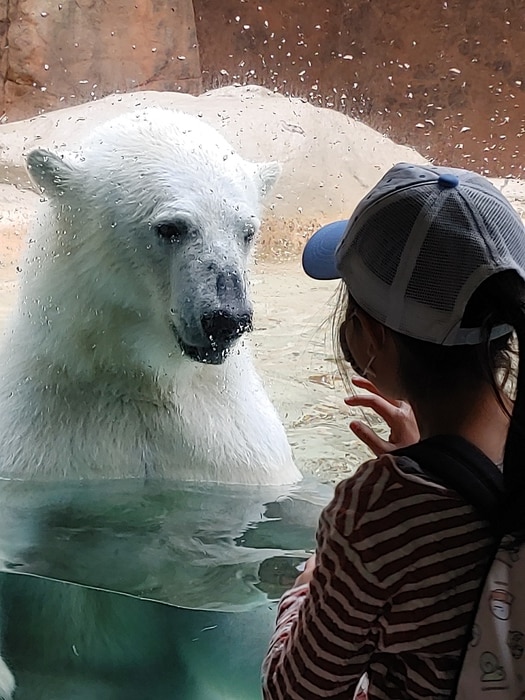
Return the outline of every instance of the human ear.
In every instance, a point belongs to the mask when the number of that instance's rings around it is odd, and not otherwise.
[[[364,344],[369,347],[370,354],[377,355],[384,347],[386,343],[386,327],[374,319],[364,312],[359,314],[359,319],[361,324]]]

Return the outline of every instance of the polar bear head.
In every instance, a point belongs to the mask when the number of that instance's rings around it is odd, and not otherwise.
[[[89,318],[95,319],[100,333],[120,336],[118,342],[142,356],[147,365],[149,352],[179,354],[202,363],[221,364],[239,337],[251,328],[253,311],[247,295],[246,270],[249,254],[260,224],[260,200],[277,179],[281,167],[276,163],[250,163],[239,156],[217,131],[197,117],[170,110],[150,108],[118,117],[97,128],[77,152],[59,155],[41,149],[30,152],[26,162],[32,179],[50,201],[50,213],[42,219],[41,227],[47,228],[46,281],[38,296],[53,300],[45,306],[46,320],[56,305],[65,320],[68,308],[74,326],[80,313],[86,326]],[[50,275],[49,265],[54,261],[58,264]],[[94,345],[104,347],[103,339],[99,337]]]

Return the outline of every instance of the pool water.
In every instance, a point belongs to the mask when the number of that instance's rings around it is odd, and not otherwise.
[[[314,549],[316,526],[321,509],[331,496],[332,488],[310,477],[294,487],[247,487],[134,480],[44,483],[0,481],[2,524],[0,535],[2,601],[6,614],[4,653],[18,681],[16,700],[139,700],[195,700],[207,698],[260,698],[260,668],[275,619],[276,601],[297,575],[297,566]]]

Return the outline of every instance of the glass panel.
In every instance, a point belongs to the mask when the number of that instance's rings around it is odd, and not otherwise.
[[[298,565],[314,547],[317,517],[333,491],[330,484],[354,472],[370,453],[348,429],[349,415],[331,341],[336,284],[306,279],[299,259],[305,241],[322,223],[347,218],[363,195],[395,161],[431,161],[469,167],[491,177],[523,215],[525,194],[522,178],[525,93],[522,52],[524,15],[522,0],[475,0],[430,2],[300,1],[252,3],[245,0],[91,1],[6,0],[0,6],[0,475],[14,477],[0,482],[0,598],[2,654],[17,679],[16,700],[243,700],[260,697],[259,671],[275,616],[275,602],[294,580]],[[123,129],[97,137],[102,123],[126,113],[153,107],[191,114],[206,138],[140,142],[133,151]],[[237,448],[247,431],[264,455],[292,448],[293,460],[307,478],[296,486],[260,486],[259,481],[280,482],[273,457],[246,479],[243,470],[254,462]],[[168,431],[139,419],[127,433],[122,426],[133,411],[143,419],[142,405],[156,406],[185,379],[187,391],[168,411]],[[221,295],[243,308],[232,327],[221,307],[210,323],[209,306]],[[207,142],[207,124],[230,144],[217,166]],[[224,353],[233,362],[251,345],[254,358],[224,380]],[[355,408],[349,412],[386,436],[388,432],[376,415]],[[99,397],[111,385],[119,399],[113,412]],[[168,389],[159,379],[170,374],[173,356],[181,362]],[[109,443],[125,447],[114,460],[104,458]],[[277,411],[271,431],[265,429],[272,402]],[[285,483],[299,477],[290,458]],[[173,263],[181,240],[191,243]],[[244,165],[229,170],[236,152]],[[71,377],[66,392],[56,375]],[[216,452],[222,455],[220,476],[216,475]],[[214,483],[247,481],[242,487]]]

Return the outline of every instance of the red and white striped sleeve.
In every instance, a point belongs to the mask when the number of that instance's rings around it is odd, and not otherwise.
[[[341,534],[347,529],[341,519],[346,519],[348,513],[362,513],[373,499],[374,483],[368,478],[363,481],[364,473],[361,469],[352,480],[352,488],[348,488],[349,480],[338,485],[332,503],[322,512],[317,537],[317,560],[311,583],[292,589],[284,595],[279,604],[277,628],[264,664],[264,696],[268,699],[284,699],[316,697],[349,698],[366,667],[372,644],[369,638],[372,620],[385,599],[384,594],[374,577],[364,567],[358,552],[349,552],[353,544]]]
[[[473,512],[455,493],[419,478],[407,477],[398,469],[393,458],[386,456],[362,465],[353,477],[338,484],[332,501],[322,513],[317,536],[317,561],[310,584],[290,589],[279,603],[276,628],[263,666],[263,692],[266,700],[303,700],[311,698],[351,699],[364,672],[370,672],[371,661],[379,646],[394,658],[397,652],[407,676],[402,685],[414,688],[414,697],[434,697],[433,693],[449,688],[454,675],[483,565],[488,542],[486,529]],[[430,640],[428,651],[420,660],[409,654],[415,668],[404,663],[403,652],[413,650],[416,639]],[[378,676],[386,687],[377,697],[387,697],[388,672],[382,655]]]

